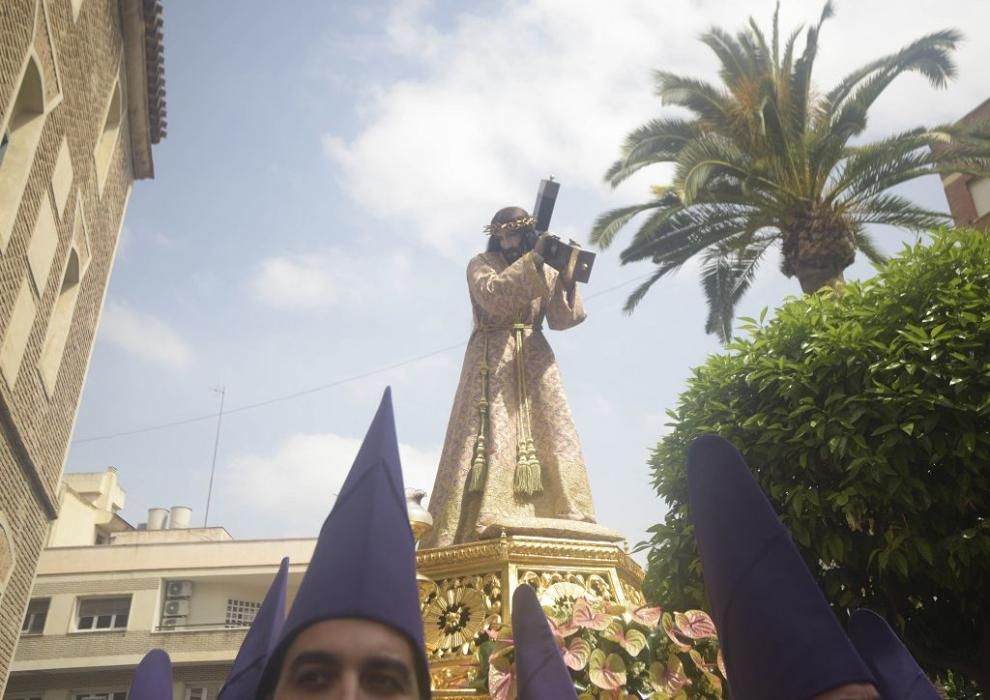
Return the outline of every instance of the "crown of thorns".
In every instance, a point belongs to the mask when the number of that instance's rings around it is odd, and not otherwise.
[[[536,223],[536,219],[531,216],[522,217],[503,223],[486,225],[483,229],[485,233],[491,235],[505,231],[516,231],[531,226]]]

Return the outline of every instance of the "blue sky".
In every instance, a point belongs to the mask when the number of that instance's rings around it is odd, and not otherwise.
[[[751,13],[766,27],[773,12],[773,1],[738,3],[725,0],[630,0],[620,3],[545,0],[467,3],[398,0],[394,2],[171,3],[164,9],[169,137],[154,150],[156,179],[135,184],[67,463],[67,471],[96,471],[115,464],[128,495],[125,518],[140,523],[148,506],[191,505],[194,523],[202,524],[219,402],[214,386],[227,387],[210,518],[239,538],[314,536],[330,507],[384,387],[392,384],[407,484],[430,490],[471,323],[464,272],[467,260],[486,243],[481,229],[496,209],[513,203],[530,208],[540,178],[552,173],[563,183],[554,219],[557,231],[583,242],[600,211],[648,197],[648,186],[669,176],[662,168],[640,174],[613,192],[601,182],[626,133],[662,111],[651,90],[651,70],[661,68],[715,80],[715,62],[696,37],[714,23],[735,32]],[[702,331],[706,310],[694,266],[657,285],[631,317],[620,313],[627,293],[651,267],[620,267],[616,260],[629,232],[600,256],[586,295],[589,319],[573,331],[548,334],[559,361],[589,468],[599,520],[639,542],[665,510],[650,488],[646,461],[688,376],[719,345]],[[840,2],[822,37],[816,81],[824,89],[854,68],[934,29],[990,27],[990,5],[982,0]],[[913,75],[902,79],[875,107],[869,134],[954,120],[985,100],[990,48],[975,31],[957,54],[960,78],[938,92]],[[770,258],[738,313],[751,316],[799,291]],[[817,20],[820,2],[784,1],[782,27]],[[934,177],[904,189],[915,200],[944,211],[941,186]],[[894,253],[906,236],[895,230],[876,231],[882,249]],[[106,436],[206,416],[172,427],[102,439]],[[848,276],[869,277],[872,268],[858,261]]]

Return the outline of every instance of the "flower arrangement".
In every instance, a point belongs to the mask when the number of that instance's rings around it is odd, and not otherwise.
[[[551,598],[551,605],[544,596],[544,609],[565,663],[572,675],[580,700],[603,698],[614,700],[677,700],[721,698],[726,675],[713,622],[705,612],[698,610],[669,613],[658,607],[632,607],[589,598],[582,592],[580,596]],[[489,638],[479,645],[480,674],[477,683],[494,700],[511,700],[516,697],[513,643],[506,626],[489,633]]]

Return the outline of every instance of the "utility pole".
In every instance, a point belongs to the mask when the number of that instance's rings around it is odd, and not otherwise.
[[[207,527],[211,499],[213,486],[220,435],[224,408],[225,392],[225,385],[213,388],[213,391],[220,394],[220,407],[216,429],[215,439],[211,469],[203,528]]]

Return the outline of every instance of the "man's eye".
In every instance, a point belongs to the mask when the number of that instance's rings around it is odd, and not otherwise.
[[[402,679],[393,674],[387,673],[370,673],[365,676],[363,685],[371,692],[384,697],[388,697],[404,693],[407,689]]]
[[[330,683],[330,675],[328,671],[322,668],[305,668],[300,670],[296,673],[295,682],[297,686],[307,689],[316,689],[324,687]]]

